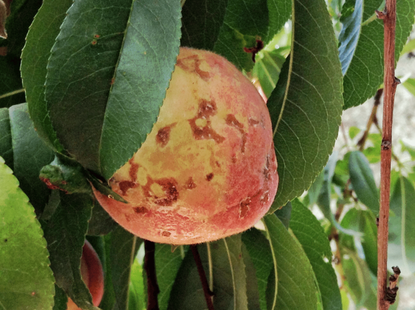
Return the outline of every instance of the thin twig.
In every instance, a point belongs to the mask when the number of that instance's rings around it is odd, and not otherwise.
[[[160,291],[157,282],[156,272],[155,259],[155,243],[147,240],[145,240],[144,243],[145,248],[144,269],[146,273],[147,277],[147,281],[148,305],[147,310],[159,310],[158,301],[157,297]]]
[[[385,299],[386,292],[387,272],[388,227],[390,195],[390,171],[391,167],[392,127],[394,99],[396,87],[399,82],[395,77],[394,71],[395,65],[395,38],[396,16],[396,0],[386,0],[386,7],[384,12],[376,12],[378,17],[384,21],[384,86],[383,129],[381,151],[381,173],[380,196],[380,207],[378,231],[378,265],[377,276],[378,280],[377,291],[377,310],[387,310],[390,304]]]
[[[190,246],[194,258],[202,285],[204,294],[208,309],[210,310],[214,310],[212,299],[213,293],[209,288],[209,287],[205,272],[203,268],[200,256],[196,244]]]
[[[358,150],[363,151],[371,127],[373,123],[377,124],[377,111],[378,107],[380,104],[380,100],[383,93],[383,89],[379,89],[376,94],[374,98],[374,103],[371,114],[368,120],[366,127],[366,129],[363,135],[359,140],[357,143],[358,146],[360,146]]]

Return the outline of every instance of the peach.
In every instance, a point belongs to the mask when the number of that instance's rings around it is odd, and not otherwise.
[[[104,290],[104,279],[102,266],[98,256],[91,244],[86,240],[83,247],[83,251],[81,259],[81,272],[82,278],[89,290],[91,294],[94,307],[95,306],[99,306],[103,296]],[[67,306],[67,310],[81,310],[72,300],[71,298],[68,298]]]
[[[278,185],[277,165],[273,142],[272,126],[267,106],[252,83],[233,65],[224,58],[211,52],[186,48],[181,48],[170,84],[157,121],[141,147],[133,157],[110,178],[109,184],[114,191],[122,196],[128,203],[119,202],[95,190],[95,196],[106,211],[123,227],[139,237],[159,243],[180,244],[192,244],[215,240],[247,230],[265,215],[273,201]]]

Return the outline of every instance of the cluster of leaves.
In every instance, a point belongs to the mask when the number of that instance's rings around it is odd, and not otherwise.
[[[324,170],[314,183],[303,199],[303,203],[309,207],[318,206],[324,217],[320,222],[328,237],[335,242],[335,256],[336,270],[341,281],[341,293],[346,297],[342,300],[352,299],[357,308],[376,309],[377,239],[376,218],[379,212],[379,192],[372,170],[380,161],[380,148],[376,147],[381,143],[382,138],[380,133],[371,133],[367,130],[361,130],[355,127],[350,127],[347,139],[353,143],[344,146],[342,158],[334,152]],[[391,180],[391,206],[389,233],[389,247],[388,266],[400,266],[403,278],[412,276],[415,267],[414,246],[414,228],[409,223],[415,215],[414,210],[409,206],[415,202],[415,154],[413,148],[401,142],[402,146],[401,151],[403,157],[409,157],[408,161],[404,163],[400,162],[398,156],[394,155],[395,162]],[[397,307],[397,302],[392,308]]]
[[[274,130],[274,142],[279,165],[280,187],[269,214],[263,218],[262,225],[238,235],[198,246],[214,297],[214,309],[342,309],[342,294],[350,296],[356,304],[372,309],[374,297],[371,288],[376,279],[376,218],[378,207],[378,193],[366,159],[378,161],[379,136],[369,135],[374,146],[348,153],[340,161],[333,155],[326,166],[337,136],[342,109],[361,104],[374,94],[383,80],[383,29],[381,21],[374,19],[374,9],[381,9],[381,1],[330,1],[328,7],[324,0],[264,0],[162,1],[142,0],[102,1],[84,0],[40,1],[14,0],[6,24],[8,39],[0,41],[0,81],[0,123],[0,260],[0,302],[5,309],[66,309],[67,295],[84,309],[95,309],[80,273],[80,259],[85,238],[89,238],[102,260],[105,276],[105,294],[99,309],[146,309],[145,272],[142,265],[142,240],[119,227],[92,197],[89,182],[104,191],[110,191],[100,181],[108,178],[137,151],[156,119],[165,94],[180,45],[215,51],[228,59],[260,85],[266,95]],[[169,245],[157,244],[155,256],[160,309],[204,309],[206,304],[195,264],[187,245],[173,251]],[[391,243],[401,247],[402,259],[410,266],[414,240],[409,223],[412,215],[407,207],[414,198],[413,175],[396,172],[393,185]],[[413,23],[415,0],[398,0],[397,59]],[[329,238],[336,240],[338,267],[344,285],[340,292],[333,266]],[[257,63],[243,49],[253,47],[260,38],[268,46],[257,55]],[[309,208],[317,203],[327,220],[318,221]],[[295,199],[312,185],[311,189],[302,201]],[[334,199],[338,201],[335,213],[329,204]],[[292,30],[281,29],[288,22]],[[350,203],[354,206],[342,217]],[[413,157],[414,150],[404,146]],[[48,187],[39,177],[47,180]]]

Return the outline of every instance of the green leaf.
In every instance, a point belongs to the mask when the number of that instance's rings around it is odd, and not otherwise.
[[[64,291],[55,284],[55,292],[54,301],[53,310],[67,310],[67,306],[68,298]]]
[[[390,247],[389,258],[390,262],[396,264],[400,267],[403,276],[411,274],[415,271],[415,232],[413,224],[415,220],[415,211],[413,207],[415,203],[415,191],[413,183],[402,175],[396,183],[391,199],[390,208],[393,213],[390,218],[390,226],[389,237]]]
[[[273,255],[277,263],[273,268],[277,268],[278,280],[278,293],[276,303],[270,309],[305,309],[317,309],[318,303],[316,292],[318,289],[314,280],[314,273],[309,261],[304,251],[299,244],[285,228],[273,213],[264,217],[263,219],[267,232]]]
[[[229,0],[186,0],[186,1],[182,9],[182,29],[181,46],[193,47],[198,49],[213,50],[215,42],[217,41],[220,29],[223,23],[224,18],[228,1]]]
[[[343,227],[363,233],[362,238],[352,238],[351,236],[347,236],[343,234],[340,235],[340,242],[341,246],[350,249],[354,251],[358,248],[362,248],[366,263],[373,275],[377,275],[377,233],[376,218],[372,212],[363,210],[351,209],[344,215],[341,224]]]
[[[54,160],[50,163],[42,168],[40,172],[39,178],[49,185],[49,187],[55,189],[59,189],[63,191],[67,194],[81,193],[92,194],[91,186],[86,179],[86,175],[87,175],[82,166],[76,162],[62,155],[56,154]]]
[[[356,49],[360,34],[360,29],[363,17],[363,0],[354,0],[355,4],[351,14],[346,17],[341,19],[343,26],[342,30],[339,36],[339,40],[340,44],[339,49],[339,56],[342,66],[342,71],[343,75],[345,75],[349,67],[354,55]],[[346,10],[344,8],[349,6],[350,3],[346,2],[342,11]]]
[[[263,90],[266,97],[269,98],[277,83],[282,66],[285,61],[285,57],[282,55],[280,50],[275,50],[269,51],[265,50],[258,54],[262,56],[260,59],[257,55],[256,62],[252,71],[252,75],[257,78]]]
[[[87,234],[96,236],[101,235],[105,235],[109,233],[118,226],[118,225],[106,211],[102,207],[102,206],[97,203],[93,206],[91,218],[89,222]]]
[[[34,129],[33,124],[29,116],[27,104],[19,104],[9,108],[10,125],[13,151],[13,168],[15,175],[19,180],[21,188],[28,196],[38,215],[43,212],[43,210],[48,201],[50,190],[39,178],[39,174],[42,167],[50,162],[53,158],[53,152],[39,137]]]
[[[252,228],[242,234],[242,240],[248,251],[251,260],[255,267],[256,272],[256,276],[258,283],[258,287],[260,306],[260,310],[267,310],[267,305],[266,292],[267,288],[268,280],[271,273],[274,274],[274,264],[270,246],[268,241],[264,235],[258,229]],[[277,292],[275,289],[274,292],[270,293],[275,299]],[[249,306],[249,299],[248,304]]]
[[[371,165],[372,164],[380,162],[380,147],[378,146],[376,147],[368,147],[362,151],[362,153],[368,161]]]
[[[146,138],[156,120],[167,90],[178,52],[181,22],[181,12],[180,1],[163,0],[155,2],[151,0],[145,1],[135,1],[130,15],[129,24],[115,75],[115,80],[111,90],[106,111],[101,144],[101,154],[100,159],[103,176],[108,179],[119,168],[137,151]],[[122,121],[124,119],[134,120],[134,122]],[[107,28],[107,22],[102,25]],[[140,85],[134,88],[130,85]]]
[[[254,264],[244,243],[243,242],[241,246],[242,250],[242,255],[245,266],[246,282],[246,293],[248,301],[248,310],[260,310],[260,303],[258,286],[258,282],[256,274],[256,268]]]
[[[359,40],[353,54],[353,58],[344,77],[344,109],[359,105],[375,94],[382,82],[383,78],[383,22],[375,17],[374,11],[381,5],[381,1],[377,0],[364,0],[363,15],[360,26],[356,25],[353,27],[353,31],[359,31]],[[414,21],[415,5],[414,1],[401,0],[397,2],[396,41],[395,59],[398,60],[400,52],[402,49],[411,30]],[[340,37],[340,44],[347,44],[347,41],[342,42],[344,38]],[[346,60],[343,57],[342,64]],[[353,0],[347,1],[352,4]],[[361,5],[360,1],[355,4]],[[344,49],[348,50],[347,45]]]
[[[415,96],[415,79],[413,78],[408,78],[402,85],[413,95]],[[415,43],[415,40],[414,41]]]
[[[414,50],[415,48],[415,39],[412,39],[408,41],[404,46],[401,52],[400,56],[401,56]]]
[[[400,141],[402,153],[403,152],[408,152],[411,157],[412,160],[415,160],[415,147],[409,145],[403,141],[402,140]]]
[[[356,127],[352,126],[349,129],[349,135],[351,139],[355,138],[361,131],[362,130]]]
[[[307,192],[308,200],[308,204],[306,205],[310,206],[314,205],[317,201],[321,191],[324,181],[324,175],[325,177],[324,170],[317,176],[317,177]]]
[[[207,308],[202,286],[195,262],[191,251],[187,251],[187,252],[177,275],[176,280],[172,288],[168,309],[173,310],[179,309],[184,310],[204,309]],[[201,244],[197,246],[205,273],[209,282],[209,267],[207,249],[207,244]]]
[[[146,310],[145,297],[144,285],[143,278],[143,266],[139,263],[137,257],[131,267],[130,279],[129,292],[129,304],[128,309],[141,310]]]
[[[276,210],[274,214],[277,216],[284,226],[288,229],[289,227],[289,223],[290,223],[292,207],[291,202],[288,202],[285,206],[277,210]]]
[[[60,152],[64,149],[57,140],[55,131],[52,126],[44,95],[46,75],[46,67],[48,59],[50,55],[50,51],[55,41],[56,36],[59,34],[60,26],[66,14],[67,9],[73,4],[72,0],[55,1],[51,0],[44,0],[42,5],[32,24],[28,33],[26,43],[22,53],[21,73],[24,87],[26,91],[26,97],[29,107],[29,111],[35,127],[40,137],[51,147]]]
[[[130,0],[118,1],[116,6],[110,1],[97,2],[92,0],[73,3],[63,23],[50,57],[46,82],[46,98],[52,121],[60,141],[72,156],[85,167],[103,175],[107,179],[133,155],[141,145],[154,124],[167,89],[178,51],[180,31],[180,1],[134,1],[133,6]]]
[[[81,256],[88,224],[91,214],[91,209],[93,204],[92,197],[86,194],[77,194],[67,195],[60,191],[60,203],[50,220],[41,222],[44,230],[46,239],[48,243],[48,249],[50,253],[51,267],[54,273],[57,285],[64,290],[69,297],[79,306],[85,309],[89,310],[98,309],[92,305],[91,296],[88,289],[82,279],[80,269]]]
[[[339,224],[336,219],[331,209],[331,189],[332,181],[337,161],[337,152],[334,152],[330,157],[328,162],[326,166],[323,171],[324,178],[320,193],[318,197],[317,204],[320,209],[325,217],[325,218],[329,220],[334,227],[338,230],[346,234],[350,235],[361,236],[358,232],[348,229],[346,229]]]
[[[246,279],[245,266],[242,254],[242,246],[241,235],[239,234],[218,241],[210,244],[212,266],[214,269],[213,277],[214,307],[217,309],[230,309],[241,310],[248,309],[248,302],[246,292]]]
[[[365,261],[357,255],[357,253],[346,248],[344,248],[342,259],[342,266],[347,280],[344,283],[357,308],[358,309],[365,305],[367,309],[376,309],[376,286],[372,280],[372,276]]]
[[[267,4],[269,13],[269,31],[268,35],[267,42],[271,40],[274,35],[277,34],[290,17],[292,10],[292,0],[267,0]]]
[[[0,56],[0,80],[2,81],[0,84],[0,108],[5,107],[9,107],[15,104],[21,103],[25,101],[24,91],[23,89],[19,71],[19,61],[14,59],[10,57]]]
[[[0,39],[0,46],[7,46],[7,52],[8,56],[12,56],[16,60],[18,65],[20,54],[21,56],[21,51],[25,42],[25,38],[29,27],[42,2],[41,0],[13,0],[15,1],[8,1],[12,3],[10,8],[11,12],[7,19],[6,26],[8,37],[6,40]]]
[[[244,51],[244,47],[248,48],[255,47],[257,38],[266,38],[268,34],[268,24],[269,20],[267,2],[266,0],[245,0],[242,6],[239,0],[228,0],[224,21],[222,25],[216,42],[213,49],[217,53],[223,56],[240,69],[249,71],[253,68],[254,62],[252,59],[252,54]]]
[[[369,268],[373,274],[373,275],[377,275],[377,233],[376,218],[374,214],[370,212],[366,211],[361,211],[364,219],[363,230],[364,236],[363,234],[362,246],[364,251],[365,257],[367,263]]]
[[[172,252],[171,244],[156,244],[155,254],[156,270],[157,281],[160,291],[158,295],[158,302],[160,310],[165,310],[168,308],[168,304],[170,297],[171,290],[173,286],[175,279],[181,265],[183,259],[179,250]]]
[[[13,166],[13,157],[12,140],[10,126],[9,112],[7,108],[1,108],[0,111],[0,155],[4,160],[6,164],[7,165],[12,168]]]
[[[115,303],[116,309],[120,310],[127,309],[128,305],[129,288],[131,267],[132,266],[139,247],[143,240],[133,235],[125,230],[119,225],[109,236],[110,243],[109,241],[106,245],[106,251],[108,251],[107,269],[107,273],[111,273],[110,282],[112,285],[112,289],[114,293]]]
[[[331,258],[332,254],[329,241],[319,222],[311,212],[297,200],[293,200],[292,205],[290,227],[297,239],[301,244],[309,260],[318,283],[323,305],[323,309],[342,309],[340,292],[337,283],[337,278],[331,263]]]
[[[213,301],[215,309],[230,309],[239,310],[248,309],[246,290],[246,285],[245,266],[243,260],[241,235],[235,235],[230,237],[206,244],[202,244],[198,246],[198,250],[201,257],[202,263],[209,282],[210,282],[209,270],[211,269],[213,282],[213,290],[214,296]],[[171,296],[168,309],[206,309],[206,304],[201,283],[191,251],[188,251],[184,259],[177,276],[176,281],[171,292]]]
[[[302,194],[311,184],[325,165],[331,152],[338,133],[342,103],[342,82],[341,69],[332,24],[328,14],[325,2],[321,0],[313,1],[312,6],[308,1],[296,0],[294,4],[293,15],[293,41],[290,59],[285,62],[276,87],[268,101],[268,105],[273,123],[274,131],[274,141],[278,164],[278,171],[280,179],[278,192],[271,210],[274,211],[288,201]]]
[[[365,156],[359,151],[355,151],[350,154],[349,162],[350,180],[354,190],[359,200],[364,204],[376,215],[378,214],[379,210],[379,197],[378,190],[375,183],[372,171],[369,166],[369,163]]]
[[[11,169],[4,164],[4,160],[0,156],[0,261],[0,303],[3,309],[49,309],[53,306],[54,286],[54,279],[49,264],[48,253],[45,240],[39,223],[36,219],[33,207],[31,206],[27,197],[20,189],[18,180],[13,175]]]

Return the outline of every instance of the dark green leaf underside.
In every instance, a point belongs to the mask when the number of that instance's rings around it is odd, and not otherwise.
[[[92,304],[92,300],[89,291],[86,286],[81,277],[80,264],[83,246],[87,229],[88,221],[90,219],[92,206],[92,197],[87,194],[74,194],[70,195],[60,192],[60,202],[52,217],[47,221],[42,222],[42,227],[45,233],[45,237],[48,243],[48,249],[50,253],[51,267],[54,273],[57,285],[65,291],[77,305],[85,309],[90,310],[96,309]]]
[[[21,188],[28,196],[32,205],[34,206],[37,214],[42,212],[48,200],[50,192],[46,185],[39,178],[39,174],[42,167],[50,163],[53,159],[53,152],[39,137],[33,126],[33,124],[29,116],[27,104],[13,105],[9,110],[11,131],[13,151],[13,168],[15,175],[19,180]]]
[[[213,50],[214,45],[217,40],[221,26],[223,22],[228,1],[226,0],[186,0],[186,1],[182,9],[182,29],[181,46],[191,47],[200,49]]]

